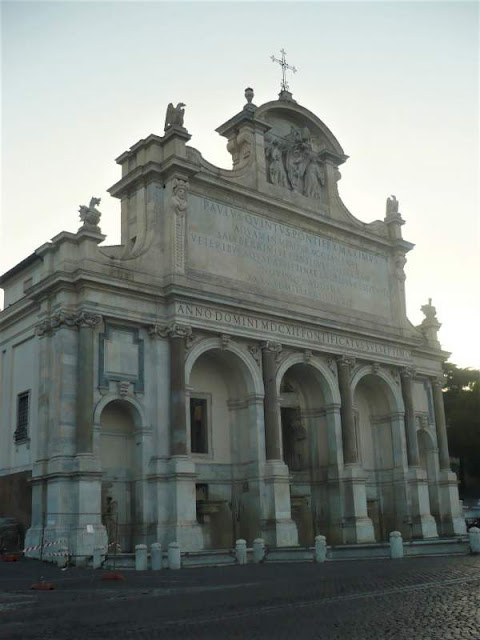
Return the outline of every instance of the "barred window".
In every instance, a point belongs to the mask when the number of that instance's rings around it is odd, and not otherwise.
[[[19,394],[17,397],[17,417],[16,430],[14,435],[17,442],[28,438],[29,412],[29,408],[30,390]]]

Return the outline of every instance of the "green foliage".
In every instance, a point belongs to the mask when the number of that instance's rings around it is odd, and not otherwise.
[[[469,475],[480,479],[480,370],[467,368],[463,369],[451,363],[445,363],[444,403],[445,407],[450,454],[460,459],[462,494],[468,495]]]

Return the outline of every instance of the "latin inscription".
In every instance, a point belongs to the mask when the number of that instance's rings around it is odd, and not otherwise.
[[[390,316],[388,277],[388,264],[386,256],[363,250],[249,213],[242,210],[192,195],[189,198],[188,227],[187,240],[188,244],[189,266],[195,269],[246,282],[266,291],[276,290],[282,293],[300,295],[337,306],[345,307],[386,317]]]
[[[359,338],[354,338],[331,332],[307,327],[284,321],[279,321],[238,313],[228,312],[202,305],[183,303],[176,303],[176,315],[229,326],[246,329],[251,329],[257,332],[275,335],[286,343],[300,339],[314,345],[326,348],[331,347],[335,349],[348,350],[371,355],[377,355],[394,359],[411,360],[411,355],[408,350]]]

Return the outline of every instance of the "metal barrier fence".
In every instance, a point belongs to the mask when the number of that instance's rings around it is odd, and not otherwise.
[[[136,544],[148,544],[155,541],[155,536],[152,524],[131,522],[121,522],[117,514],[107,511],[101,514],[85,512],[68,512],[44,513],[41,525],[33,526],[30,531],[29,540],[25,545],[23,551],[26,555],[43,560],[53,560],[63,557],[87,558],[92,556],[95,548],[101,548],[103,557],[111,557],[120,554],[133,552]]]

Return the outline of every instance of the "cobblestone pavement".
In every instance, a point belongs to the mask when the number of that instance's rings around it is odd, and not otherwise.
[[[249,639],[394,640],[452,640],[480,640],[480,557],[446,557],[442,558],[415,558],[393,561],[384,560],[328,562],[324,564],[275,564],[153,572],[124,571],[125,582],[103,582],[99,571],[76,569],[62,570],[33,561],[0,564],[0,638],[11,640],[87,640],[100,638],[104,640],[201,639]],[[31,591],[30,586],[41,576],[55,583],[56,590],[48,592]]]

